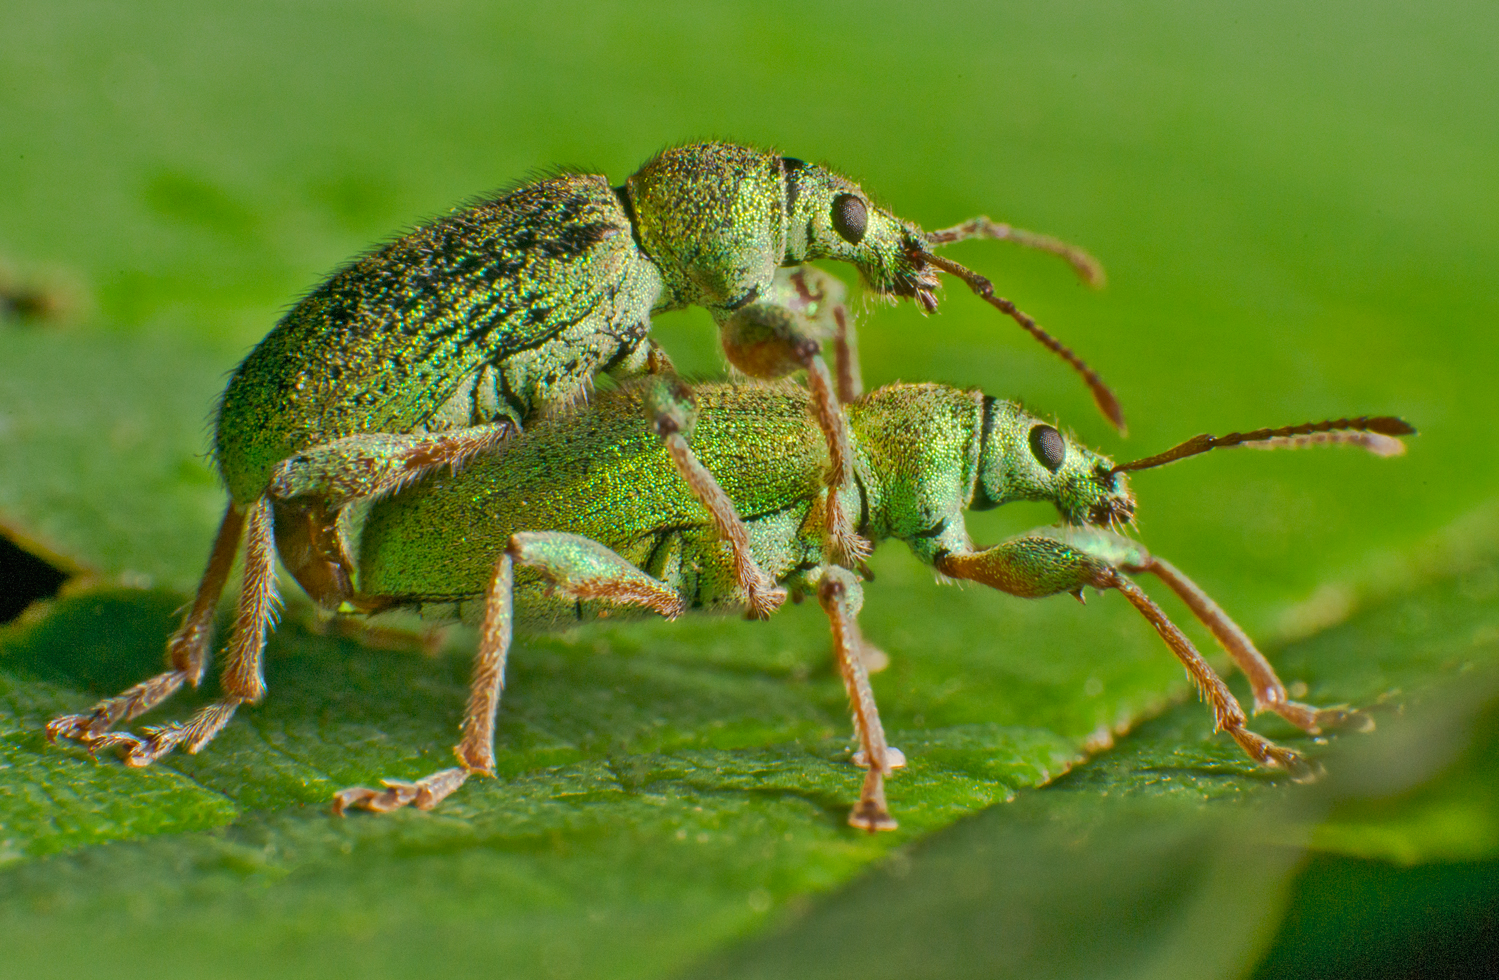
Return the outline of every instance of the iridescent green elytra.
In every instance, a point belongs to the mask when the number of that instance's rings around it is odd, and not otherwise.
[[[203,745],[240,705],[263,695],[258,666],[266,616],[247,615],[229,643],[226,697],[194,721],[159,736],[149,748],[109,730],[202,678],[213,614],[243,537],[247,555],[241,609],[273,607],[276,556],[316,602],[333,608],[349,597],[352,560],[342,545],[348,504],[389,492],[433,469],[497,446],[544,412],[587,397],[596,375],[670,374],[670,362],[648,338],[650,315],[695,304],[706,307],[721,325],[726,355],[736,366],[761,379],[805,369],[814,413],[831,457],[824,479],[833,490],[825,514],[829,559],[852,566],[867,548],[839,503],[851,473],[839,401],[858,395],[858,374],[836,280],[801,263],[815,259],[847,260],[877,293],[915,298],[933,312],[939,272],[953,273],[1082,371],[1110,417],[1122,425],[1116,402],[1097,376],[974,273],[932,252],[944,244],[970,237],[1005,238],[1059,253],[1090,278],[1099,273],[1088,257],[1062,244],[980,218],[930,234],[872,204],[857,185],[829,170],[769,151],[719,142],[666,149],[618,188],[602,176],[565,172],[461,209],[403,235],[338,271],[298,303],[236,370],[221,400],[214,453],[231,498],[195,601],[168,647],[171,669],[81,714],[54,720],[48,733],[97,747],[122,745],[130,762],[143,764],[175,745]],[[682,435],[692,411],[679,391],[665,384],[650,409],[680,480],[707,509],[735,553],[735,573],[757,616],[770,615],[786,595],[754,561],[743,522]],[[831,335],[837,344],[838,395],[819,354],[821,339]]]

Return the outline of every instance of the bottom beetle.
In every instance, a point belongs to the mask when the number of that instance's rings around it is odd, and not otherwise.
[[[362,526],[354,606],[368,612],[415,605],[432,614],[482,620],[480,643],[456,766],[414,782],[387,781],[383,790],[355,787],[336,794],[335,809],[431,808],[473,775],[494,773],[494,725],[508,648],[515,628],[545,630],[632,611],[674,617],[686,611],[743,612],[749,600],[734,571],[734,556],[645,419],[650,385],[633,385],[601,394],[583,409],[539,423],[500,453],[478,457],[459,473],[436,473],[373,506]],[[840,501],[871,542],[897,537],[942,574],[1029,598],[1110,588],[1122,591],[1180,658],[1224,730],[1256,761],[1307,779],[1314,764],[1246,729],[1244,711],[1199,652],[1125,573],[1152,572],[1182,597],[1251,679],[1257,709],[1273,710],[1308,732],[1368,719],[1346,708],[1317,709],[1294,702],[1252,642],[1205,594],[1172,566],[1107,528],[1131,521],[1135,505],[1124,471],[1153,467],[1220,446],[1348,441],[1385,454],[1404,448],[1392,437],[1413,431],[1395,418],[1362,418],[1194,439],[1163,454],[1118,466],[1011,403],[945,386],[894,384],[846,406],[854,475]],[[864,664],[874,655],[857,628],[862,591],[858,574],[826,560],[826,443],[807,411],[808,393],[795,385],[702,385],[691,446],[745,519],[754,556],[766,573],[794,595],[815,595],[830,618],[837,662],[852,703],[859,762],[869,770],[849,823],[872,831],[895,827],[884,800],[884,778],[905,760],[885,740]],[[977,551],[967,533],[962,513],[1019,500],[1050,500],[1065,521]],[[230,658],[225,672],[247,669]],[[136,736],[111,733],[123,745]]]

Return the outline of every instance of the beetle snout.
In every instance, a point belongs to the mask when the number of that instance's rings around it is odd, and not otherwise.
[[[926,260],[924,249],[917,242],[909,241],[904,249],[902,274],[896,277],[891,292],[902,297],[914,297],[928,314],[935,313],[937,309],[936,291],[941,285],[936,273]]]
[[[1126,496],[1111,496],[1096,503],[1089,511],[1088,523],[1099,527],[1115,527],[1133,522],[1135,508],[1134,500]]]

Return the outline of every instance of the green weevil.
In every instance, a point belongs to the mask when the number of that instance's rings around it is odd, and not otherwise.
[[[583,409],[539,422],[501,451],[477,455],[462,471],[433,473],[373,506],[359,529],[357,584],[344,598],[366,613],[413,605],[429,614],[481,620],[479,648],[457,756],[461,764],[413,782],[387,781],[383,790],[355,787],[336,794],[335,809],[431,808],[475,774],[494,774],[494,723],[513,630],[566,628],[596,617],[650,612],[671,618],[687,611],[737,612],[750,606],[731,553],[703,505],[676,476],[671,456],[646,420],[649,386],[632,385],[604,393]],[[874,542],[895,537],[946,577],[971,580],[1026,598],[1110,588],[1120,590],[1169,644],[1213,709],[1217,723],[1255,760],[1309,778],[1315,764],[1247,729],[1244,711],[1199,652],[1125,573],[1150,571],[1181,596],[1251,679],[1256,709],[1271,709],[1308,732],[1368,721],[1348,707],[1314,708],[1294,701],[1250,640],[1212,600],[1173,566],[1111,529],[1134,520],[1135,499],[1124,474],[1224,446],[1350,441],[1385,455],[1404,450],[1396,436],[1414,431],[1399,419],[1366,417],[1194,439],[1165,453],[1118,466],[1014,404],[942,385],[897,384],[881,388],[846,406],[853,478],[839,491],[861,534]],[[856,618],[863,601],[860,574],[826,558],[827,447],[808,412],[809,392],[783,383],[700,386],[692,449],[744,516],[756,562],[795,596],[815,595],[830,618],[836,659],[852,703],[859,762],[869,770],[849,823],[871,831],[895,827],[884,800],[884,779],[904,758],[886,744],[865,665],[880,656],[861,637]],[[962,515],[1020,500],[1051,501],[1065,523],[976,550]],[[259,658],[231,658],[224,663],[225,686],[261,686]],[[168,730],[186,729],[195,747],[217,730],[217,717],[146,731],[146,744]],[[129,746],[137,736],[110,732],[110,744]],[[266,616],[260,605],[240,615]]]
[[[939,272],[953,273],[1082,371],[1109,417],[1122,426],[1118,403],[1096,374],[992,289],[989,281],[932,251],[972,236],[1006,239],[1058,253],[1091,280],[1102,275],[1089,257],[1068,245],[980,218],[930,234],[873,204],[858,186],[828,169],[768,151],[719,142],[668,148],[617,188],[597,174],[559,173],[456,211],[378,248],[340,270],[296,304],[235,371],[222,398],[216,423],[215,458],[231,498],[194,601],[167,648],[170,669],[81,714],[55,720],[48,733],[98,747],[115,724],[132,719],[204,675],[214,612],[243,537],[247,556],[239,618],[226,656],[235,661],[252,660],[263,643],[276,555],[315,601],[333,607],[348,593],[351,564],[341,527],[351,504],[389,493],[425,473],[499,445],[549,410],[586,397],[596,376],[670,375],[670,362],[647,335],[652,314],[699,304],[715,315],[729,360],[754,377],[770,378],[805,369],[815,416],[829,446],[829,551],[835,561],[854,565],[867,549],[839,504],[851,471],[839,401],[857,397],[860,382],[839,282],[804,262],[817,259],[847,260],[878,295],[913,298],[933,312]],[[730,544],[752,616],[766,617],[786,596],[757,564],[746,528],[717,482],[695,459],[683,431],[691,426],[691,398],[681,386],[659,385],[648,410],[679,474]],[[253,679],[235,676],[189,737],[175,728],[149,744],[130,743],[128,761],[143,765],[187,738],[187,749],[264,692]],[[838,354],[836,382],[818,355],[827,336]]]

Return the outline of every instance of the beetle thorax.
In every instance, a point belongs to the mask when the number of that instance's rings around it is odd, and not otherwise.
[[[767,287],[786,253],[785,185],[780,157],[773,153],[724,143],[707,143],[667,149],[630,177],[624,189],[631,205],[637,237],[644,251],[658,267],[667,287],[657,310],[703,305],[716,313],[731,311],[755,299]]]

